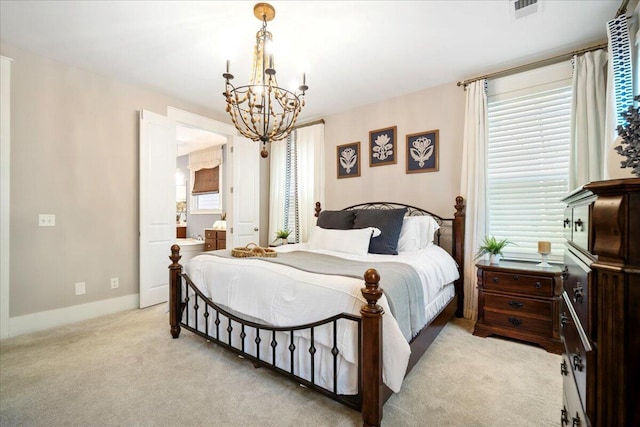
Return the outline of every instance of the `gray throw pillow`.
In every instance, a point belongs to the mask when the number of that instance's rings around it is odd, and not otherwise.
[[[381,230],[381,236],[371,238],[369,249],[369,253],[397,255],[397,247],[401,229],[403,224],[403,219],[407,210],[406,208],[399,209],[357,209],[353,228],[375,227]]]
[[[355,211],[350,210],[346,211],[328,211],[321,211],[318,218],[317,222],[317,226],[326,229],[340,229],[345,230],[355,228],[353,227],[355,216]]]

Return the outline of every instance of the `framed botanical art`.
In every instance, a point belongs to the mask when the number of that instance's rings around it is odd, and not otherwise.
[[[358,177],[360,176],[361,153],[360,148],[360,141],[356,142],[337,146],[337,179],[343,178]]]
[[[406,173],[417,173],[438,171],[438,150],[439,130],[431,130],[429,131],[406,135],[407,150],[407,160]]]
[[[369,163],[371,167],[397,163],[396,151],[396,140],[397,126],[381,129],[369,132]]]

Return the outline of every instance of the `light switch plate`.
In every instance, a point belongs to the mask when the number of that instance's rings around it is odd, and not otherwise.
[[[42,227],[55,226],[55,215],[53,214],[39,214],[38,224]]]

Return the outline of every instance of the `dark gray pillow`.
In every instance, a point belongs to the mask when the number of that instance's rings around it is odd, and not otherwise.
[[[381,235],[377,237],[372,237],[369,246],[369,253],[397,255],[397,247],[401,229],[403,224],[403,219],[407,211],[406,207],[401,209],[364,209],[356,210],[356,214],[353,228],[375,227],[381,230]]]
[[[348,211],[328,211],[321,211],[318,218],[317,222],[317,226],[326,229],[340,229],[345,230],[355,228],[353,227],[355,216],[355,211],[350,210]]]

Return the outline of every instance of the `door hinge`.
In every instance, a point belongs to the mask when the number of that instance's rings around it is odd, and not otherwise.
[[[230,234],[233,234],[234,230],[232,226],[230,229]]]
[[[230,193],[233,194],[233,187],[230,187]]]
[[[230,148],[230,152],[233,153],[234,149],[234,148],[232,145]]]

